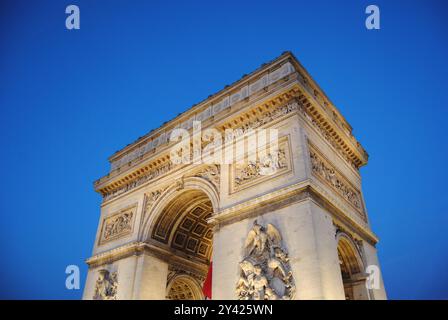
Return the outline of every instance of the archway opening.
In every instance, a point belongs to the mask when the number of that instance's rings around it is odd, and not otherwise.
[[[207,273],[211,260],[213,240],[213,232],[206,220],[213,214],[213,207],[210,199],[202,190],[184,190],[175,196],[172,200],[167,203],[156,221],[155,226],[152,231],[151,238],[163,244],[163,247],[170,252],[169,271],[169,275],[167,279],[167,299],[183,300],[202,299],[202,285]]]
[[[188,276],[177,276],[168,283],[167,290],[167,299],[172,300],[199,300],[203,299],[203,295],[200,287],[196,281],[192,278]]]
[[[364,269],[362,265],[361,259],[356,249],[350,240],[345,237],[341,237],[338,242],[338,255],[344,289],[345,297],[346,300],[368,300],[369,298],[368,292],[365,285],[366,279],[365,275],[363,271]]]

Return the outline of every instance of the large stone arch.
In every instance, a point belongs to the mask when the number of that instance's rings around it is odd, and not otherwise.
[[[153,203],[142,224],[141,242],[145,243],[150,246],[149,251],[157,254],[167,265],[168,273],[165,279],[166,285],[166,297],[170,299],[203,299],[202,286],[210,263],[213,250],[213,231],[207,220],[218,210],[219,200],[215,186],[205,179],[198,177],[187,177],[179,179],[176,183],[164,189]]]
[[[348,300],[364,300],[369,299],[369,293],[365,286],[365,265],[358,247],[352,238],[344,232],[338,232],[336,237],[338,254],[342,281],[344,285],[345,298]]]
[[[204,300],[204,295],[201,289],[201,284],[198,280],[193,277],[189,275],[184,274],[180,274],[174,276],[168,280],[167,288],[166,292],[167,292],[166,298],[172,300]]]
[[[160,217],[167,205],[178,197],[183,193],[190,191],[198,191],[204,193],[210,200],[212,205],[213,215],[219,211],[219,195],[215,186],[204,178],[196,177],[190,177],[180,180],[179,184],[174,184],[165,189],[153,204],[150,211],[144,219],[142,223],[141,233],[139,237],[141,241],[147,241],[154,230],[155,224]]]
[[[101,214],[94,244],[93,255],[87,260],[89,271],[83,298],[90,299],[100,296],[104,299],[164,299],[172,276],[187,275],[200,284],[207,272],[211,249],[198,255],[190,254],[185,245],[188,238],[175,238],[184,231],[203,234],[204,229],[193,230],[194,226],[205,225],[212,231],[213,262],[212,299],[246,298],[245,292],[254,292],[254,286],[264,282],[254,283],[250,263],[240,264],[252,257],[249,244],[255,244],[255,233],[270,233],[271,250],[261,243],[269,238],[258,236],[257,245],[271,264],[253,266],[253,274],[262,279],[276,271],[276,281],[249,298],[266,298],[285,297],[283,288],[278,281],[295,284],[295,293],[287,296],[298,299],[344,299],[344,293],[337,247],[344,259],[346,274],[363,277],[364,266],[379,266],[375,245],[378,240],[370,229],[361,188],[360,167],[367,163],[368,155],[353,135],[350,126],[291,53],[284,54],[198,104],[117,152],[110,157],[111,171],[94,183],[95,190],[102,195]],[[180,128],[190,135],[190,151],[194,164],[178,163],[174,156],[183,142],[170,139],[173,132]],[[236,158],[213,165],[207,161],[218,134],[222,134],[226,156],[235,151]],[[209,206],[208,215],[202,215],[190,224],[186,219],[197,206]],[[370,298],[387,298],[381,280],[380,287],[369,289]],[[342,224],[358,242],[353,242],[348,235],[335,235],[335,222]],[[236,152],[243,145],[256,147],[257,153]],[[280,274],[280,262],[289,264],[291,273]],[[178,278],[189,288],[191,282],[185,277]],[[159,226],[161,238],[151,237]],[[102,288],[114,289],[101,293]],[[279,251],[280,245],[289,250]],[[213,131],[213,139],[206,133]],[[104,276],[106,269],[111,276]],[[161,223],[162,216],[168,219]],[[278,141],[271,141],[273,135]],[[269,130],[269,143],[266,135]]]

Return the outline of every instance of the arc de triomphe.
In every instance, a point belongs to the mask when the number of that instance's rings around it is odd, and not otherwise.
[[[351,127],[307,72],[289,51],[254,71],[109,157],[111,168],[109,173],[95,182],[95,190],[102,195],[101,213],[92,256],[87,261],[89,268],[83,299],[203,299],[202,285],[213,260],[212,299],[386,299],[375,246],[378,240],[370,228],[361,187],[360,167],[367,163],[368,155],[353,135]],[[226,143],[232,147],[242,141],[248,141],[248,133],[261,129],[276,130],[278,138],[273,149],[267,142],[264,157],[249,158],[248,154],[241,155],[240,161],[231,163],[198,161],[179,163],[173,161],[173,147],[181,143],[170,138],[176,128],[192,134],[192,143],[184,146],[189,152],[211,150],[218,138],[201,134],[195,137],[194,130],[199,122],[203,132],[236,133]],[[275,168],[266,175],[262,170]]]

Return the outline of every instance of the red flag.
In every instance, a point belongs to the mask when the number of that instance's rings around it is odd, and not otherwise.
[[[208,299],[211,300],[212,298],[212,262],[210,262],[209,268],[206,279],[204,281],[202,290],[206,300]]]

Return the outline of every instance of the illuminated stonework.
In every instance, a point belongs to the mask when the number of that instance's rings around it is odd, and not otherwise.
[[[95,190],[103,197],[100,220],[92,255],[87,261],[89,269],[84,292],[84,299],[203,299],[202,285],[213,260],[212,294],[214,299],[385,299],[386,295],[382,279],[377,287],[369,289],[365,287],[368,267],[377,266],[380,271],[375,245],[378,239],[371,231],[363,198],[359,168],[367,163],[368,155],[353,135],[351,127],[293,55],[287,52],[275,59],[125,147],[110,157],[111,171],[94,183]],[[169,141],[170,134],[181,127],[192,135],[194,121],[201,121],[202,130],[212,129],[223,136],[226,145],[235,146],[240,142],[247,143],[248,135],[255,130],[277,130],[279,143],[269,143],[260,155],[244,154],[235,163],[209,162],[177,163],[171,159],[179,154],[170,152],[181,142]],[[194,158],[213,145],[209,138],[198,136],[198,149],[189,151]]]
[[[121,210],[109,217],[107,217],[103,220],[100,244],[103,244],[109,241],[123,237],[131,233],[133,228],[133,224],[135,215],[135,211],[136,207],[132,205],[132,207]]]
[[[260,156],[253,160],[246,159],[244,162],[235,164],[230,166],[231,170],[231,188],[232,192],[235,192],[266,180],[271,180],[291,170],[290,151],[289,143],[287,139],[283,139],[283,141],[279,143],[278,149],[264,153],[264,155]]]
[[[240,277],[236,286],[236,293],[239,300],[289,300],[293,298],[295,293],[295,285],[293,275],[290,267],[288,254],[286,249],[282,244],[282,238],[279,231],[270,223],[265,227],[259,224],[255,221],[247,236],[244,247],[245,253],[243,261],[239,263],[240,269]]]
[[[95,285],[95,290],[94,294],[93,299],[98,300],[114,300],[116,299],[118,283],[117,278],[117,273],[115,272],[112,273],[104,269],[99,271],[99,275]]]
[[[360,215],[365,221],[366,218],[364,212],[363,204],[361,198],[361,192],[351,185],[346,178],[331,165],[329,161],[325,160],[323,156],[310,145],[310,153],[311,165],[313,174],[336,191],[340,196],[358,210]]]

